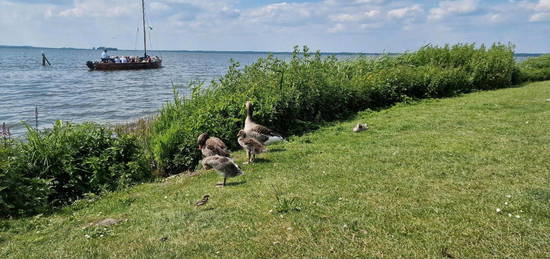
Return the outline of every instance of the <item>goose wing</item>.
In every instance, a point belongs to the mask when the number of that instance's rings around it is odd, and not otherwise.
[[[282,137],[282,135],[281,134],[266,127],[258,124],[255,124],[251,129],[251,131],[253,131],[266,136],[275,136]]]
[[[261,152],[265,151],[265,147],[262,143],[257,140],[253,138],[246,138],[242,140],[243,144],[245,145],[247,149],[253,151],[254,153]]]
[[[206,145],[211,146],[216,146],[222,149],[227,149],[227,147],[224,142],[220,139],[216,137],[211,137],[206,141]]]
[[[218,146],[207,145],[206,148],[209,152],[208,153],[215,155],[219,155],[225,157],[226,157],[230,156],[229,151]]]

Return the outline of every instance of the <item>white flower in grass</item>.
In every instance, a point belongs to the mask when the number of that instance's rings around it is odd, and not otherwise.
[[[508,202],[503,203],[506,205],[508,205]]]
[[[512,217],[512,214],[508,213],[508,216],[511,217]]]
[[[507,196],[506,194],[506,198],[511,198],[512,196],[508,194]]]
[[[87,239],[91,238],[91,236],[87,234],[85,234],[85,238],[89,238]]]
[[[515,217],[519,219],[520,217],[520,215],[515,215]]]
[[[500,208],[496,208],[496,212],[498,213],[502,211],[501,210]]]

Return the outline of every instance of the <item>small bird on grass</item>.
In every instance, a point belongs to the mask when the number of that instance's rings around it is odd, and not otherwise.
[[[209,197],[209,195],[204,195],[203,198],[196,203],[195,206],[197,206],[197,207],[205,205],[209,200],[210,195]]]
[[[264,145],[256,139],[248,137],[244,130],[240,130],[238,133],[238,142],[247,152],[248,161],[245,163],[251,163],[255,160],[255,155],[266,151],[266,149]]]
[[[234,161],[230,158],[217,155],[213,156],[207,157],[200,162],[206,170],[213,168],[221,175],[224,177],[224,182],[216,184],[219,187],[225,187],[227,178],[235,177],[244,174]]]
[[[360,132],[368,129],[368,125],[366,124],[358,124],[353,128],[353,132]]]

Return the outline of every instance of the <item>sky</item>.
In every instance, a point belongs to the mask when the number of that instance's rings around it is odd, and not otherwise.
[[[490,44],[497,42],[515,44],[517,52],[550,53],[550,0],[453,0],[437,1],[340,0],[259,1],[247,0],[145,0],[148,30],[151,37],[150,44],[153,49],[176,50],[269,51],[291,51],[294,45],[307,45],[311,49],[326,52],[399,52],[415,50],[427,44],[437,45],[463,43]],[[0,34],[0,45],[26,45],[46,47],[66,47],[89,48],[96,46],[116,47],[120,49],[142,49],[141,26],[141,0],[0,0]]]

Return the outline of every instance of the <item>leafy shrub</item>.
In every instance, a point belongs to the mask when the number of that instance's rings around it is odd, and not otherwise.
[[[48,207],[47,197],[51,192],[49,180],[33,177],[29,177],[20,172],[11,169],[11,165],[14,161],[13,157],[20,152],[15,146],[9,145],[0,146],[0,217],[12,215],[23,215],[29,213],[46,211]]]
[[[226,74],[206,87],[199,83],[191,83],[192,93],[191,98],[182,98],[175,94],[174,102],[167,104],[161,109],[159,117],[153,124],[150,143],[155,160],[161,169],[168,173],[176,173],[194,168],[200,157],[195,142],[197,136],[203,132],[219,137],[231,147],[237,147],[235,133],[243,127],[245,115],[244,104],[249,99],[254,103],[255,120],[286,135],[298,134],[315,128],[318,122],[345,118],[360,110],[383,107],[412,98],[425,98],[444,97],[477,90],[502,88],[510,86],[520,73],[513,57],[513,46],[496,44],[488,48],[482,46],[477,48],[472,44],[461,44],[441,47],[426,46],[415,52],[397,56],[384,55],[377,58],[363,57],[338,62],[335,57],[322,58],[319,52],[311,54],[306,47],[301,51],[296,47],[290,60],[285,61],[269,56],[241,69],[238,63],[233,62]]]
[[[2,193],[2,207],[9,209],[9,214],[14,215],[30,214],[41,211],[48,207],[53,207],[71,203],[86,193],[99,193],[103,191],[113,190],[127,186],[133,183],[148,180],[151,176],[149,162],[144,156],[142,147],[138,145],[136,138],[128,135],[116,135],[112,131],[93,123],[75,124],[58,122],[51,129],[40,131],[28,128],[26,140],[15,143],[11,149],[4,150],[2,154],[2,172],[0,186]],[[13,198],[21,193],[18,199]]]
[[[548,55],[544,55],[534,58],[530,58],[523,62],[519,64],[520,72],[521,74],[518,81],[535,81],[550,80],[550,54],[546,54]]]

